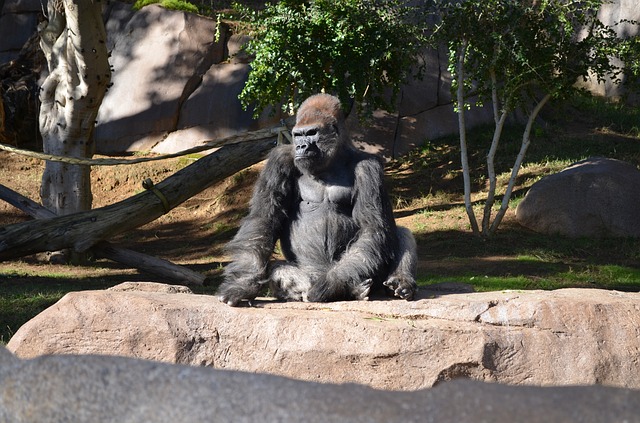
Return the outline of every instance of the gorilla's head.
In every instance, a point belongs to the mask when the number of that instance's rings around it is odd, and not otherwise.
[[[308,98],[302,104],[297,114],[296,124],[292,131],[295,150],[294,163],[303,173],[318,174],[327,169],[340,154],[351,146],[344,123],[344,117],[339,100],[335,97],[325,94],[319,94]]]

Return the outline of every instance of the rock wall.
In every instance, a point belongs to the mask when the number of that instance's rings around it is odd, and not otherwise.
[[[222,369],[267,373],[315,382],[357,383],[388,390],[413,390],[429,387],[451,379],[464,378],[518,385],[568,385],[601,384],[640,389],[640,294],[600,290],[569,289],[554,291],[495,292],[445,295],[421,290],[418,301],[378,300],[368,302],[304,303],[282,303],[260,300],[257,307],[232,308],[209,296],[180,293],[148,292],[151,285],[145,283],[146,292],[119,289],[103,291],[69,293],[57,303],[20,328],[7,345],[20,358],[30,358],[48,354],[101,354],[125,356],[174,363],[209,366]]]
[[[257,120],[252,119],[252,113],[242,110],[237,97],[243,86],[249,70],[246,57],[233,58],[244,38],[226,34],[218,44],[214,42],[215,22],[210,19],[177,11],[168,11],[154,4],[134,13],[127,4],[112,1],[105,11],[105,19],[114,70],[111,89],[106,96],[99,113],[95,136],[99,153],[115,153],[124,151],[151,150],[158,152],[176,152],[198,144],[204,140],[231,135],[275,124],[278,118],[265,115]],[[457,117],[453,111],[449,89],[451,80],[447,72],[446,55],[432,50],[427,56],[428,68],[424,80],[413,82],[402,89],[398,110],[394,113],[378,112],[371,127],[363,128],[353,120],[348,123],[355,139],[365,149],[390,157],[397,157],[428,139],[457,133]],[[0,20],[0,63],[16,58],[20,48],[34,32],[45,0],[5,0]],[[607,24],[623,18],[640,20],[640,6],[633,0],[618,0],[602,8],[601,17]],[[491,122],[490,110],[480,110],[467,114],[468,124]],[[614,86],[592,84],[594,90],[617,97],[621,93]],[[633,27],[620,25],[621,35],[632,35]]]
[[[386,392],[359,385],[335,385],[304,382],[273,376],[165,364],[119,357],[91,356],[49,356],[20,361],[0,345],[0,422],[77,423],[93,422],[110,423],[153,423],[250,422],[398,422],[426,422],[557,423],[574,421],[584,423],[617,422],[635,423],[640,421],[640,391],[603,387],[536,388],[532,387],[513,387],[469,381],[447,382],[433,389],[411,392]]]
[[[44,0],[5,0],[3,8],[0,11],[0,64],[8,62],[17,58],[20,51],[30,37],[36,32],[38,21],[42,18],[42,14],[46,7],[43,8]]]

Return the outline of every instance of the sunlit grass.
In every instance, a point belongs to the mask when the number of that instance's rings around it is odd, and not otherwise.
[[[530,263],[540,263],[540,275],[537,275],[534,269],[528,268],[529,272],[527,275],[508,275],[502,276],[477,274],[466,270],[465,266],[460,267],[465,270],[458,274],[445,275],[441,274],[427,276],[419,279],[418,284],[425,287],[432,284],[441,283],[463,283],[473,286],[474,290],[481,292],[485,291],[506,290],[530,290],[534,289],[547,290],[566,288],[593,288],[610,289],[626,291],[640,291],[640,269],[617,265],[588,265],[567,271],[548,274],[548,263],[534,258],[525,258]]]

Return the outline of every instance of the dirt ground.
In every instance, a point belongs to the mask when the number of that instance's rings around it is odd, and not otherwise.
[[[186,265],[197,271],[218,273],[222,261],[221,248],[228,239],[244,214],[258,170],[252,168],[244,171],[226,180],[209,187],[160,218],[144,226],[111,239],[116,245]],[[155,182],[159,182],[196,159],[183,158],[127,165],[95,167],[92,173],[93,206],[97,208],[121,201],[143,190],[142,181],[149,177]],[[40,180],[44,166],[40,160],[1,151],[0,156],[0,183],[39,203]],[[42,266],[49,265],[46,257],[42,254],[23,258],[19,260],[0,263],[0,268],[11,268],[20,269],[20,273],[42,272]],[[0,200],[0,226],[26,221],[30,219],[26,214],[5,202]],[[89,267],[77,267],[65,266],[64,272],[76,275],[93,274],[97,268],[105,267],[130,274],[132,279],[137,279],[136,272],[101,261]],[[56,273],[55,265],[50,272]],[[147,275],[138,275],[144,279]]]
[[[223,251],[224,244],[230,239],[245,213],[255,180],[264,163],[260,163],[225,180],[211,186],[153,222],[109,240],[115,245],[165,259],[205,274],[215,281],[226,261]],[[194,158],[180,158],[129,165],[107,166],[96,166],[92,171],[92,186],[95,209],[126,199],[142,190],[142,181],[149,177],[156,183],[192,162]],[[0,269],[14,273],[16,277],[28,278],[36,273],[41,281],[48,272],[56,279],[62,274],[72,277],[98,277],[115,284],[125,280],[160,280],[156,277],[102,259],[84,267],[52,265],[44,253],[15,260],[0,262]],[[18,154],[0,151],[0,183],[39,203],[39,189],[44,163],[38,159],[25,157]],[[466,216],[449,214],[435,221],[418,206],[407,201],[397,207],[397,222],[414,230],[427,231],[429,226],[465,225]],[[410,180],[410,172],[402,178],[403,166],[394,166],[394,181],[398,182],[396,188],[405,199],[418,194],[419,181]],[[26,214],[5,202],[0,200],[0,226],[31,220]],[[438,258],[426,252],[422,256],[420,268],[438,266]],[[479,259],[477,266],[492,268],[494,260]]]

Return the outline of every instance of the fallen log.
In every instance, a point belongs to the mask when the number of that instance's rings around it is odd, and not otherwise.
[[[155,257],[116,246],[107,241],[101,241],[90,249],[96,257],[104,258],[124,264],[128,266],[160,277],[164,280],[180,283],[202,285],[206,278],[204,275],[166,260]],[[7,187],[0,185],[0,198],[31,216],[37,219],[50,219],[56,217],[57,215],[34,201],[14,191]]]
[[[274,138],[248,143],[227,145],[175,173],[147,190],[125,200],[97,209],[41,220],[18,223],[0,228],[0,259],[11,259],[46,251],[56,251],[69,248],[79,252],[86,251],[101,241],[145,224],[154,220],[214,183],[258,162],[263,159],[276,142]]]

